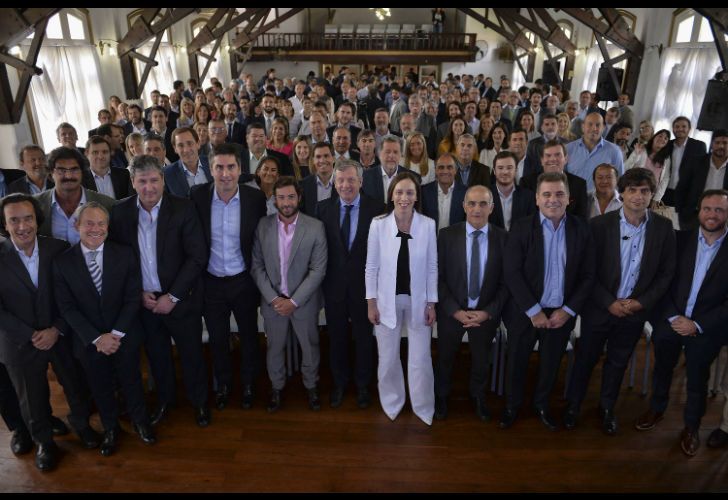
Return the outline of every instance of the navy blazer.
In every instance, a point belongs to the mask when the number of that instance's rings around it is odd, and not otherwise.
[[[279,176],[293,176],[294,174],[290,160],[286,155],[270,149],[265,149],[265,155],[275,157],[279,163]],[[241,153],[241,169],[243,174],[249,174],[254,175],[256,171],[251,171],[250,166],[250,149],[244,148]]]
[[[534,214],[538,210],[536,205],[534,192],[527,188],[516,186],[512,195],[511,228],[518,219]],[[499,192],[495,186],[492,190],[494,206],[489,221],[493,225],[500,228],[505,229],[505,225]]]
[[[461,182],[454,182],[450,188],[452,191],[449,220],[447,225],[450,226],[460,222],[465,221],[465,214],[463,206],[464,199],[467,189]],[[436,181],[422,186],[422,213],[436,221],[436,228],[439,224],[438,184]]]
[[[303,213],[312,217],[316,216],[316,208],[319,201],[317,198],[317,174],[311,174],[300,181],[303,194],[301,206],[301,210]],[[338,199],[338,193],[334,186],[334,180],[333,176],[330,180],[331,190],[331,198]]]
[[[165,191],[174,195],[185,198],[189,197],[190,189],[186,179],[181,160],[177,161],[164,167],[163,172],[165,184]],[[207,182],[212,182],[213,179],[210,172],[207,157],[201,156],[199,158],[202,170],[207,178]]]
[[[382,179],[383,173],[382,165],[377,165],[369,168],[364,171],[363,175],[362,192],[380,203],[384,203],[385,198],[384,187]],[[417,173],[398,164],[396,173],[398,174],[402,172],[411,172],[420,182],[422,178]]]

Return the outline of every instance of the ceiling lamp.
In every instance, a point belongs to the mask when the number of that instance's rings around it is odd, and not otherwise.
[[[389,8],[370,8],[369,10],[375,11],[374,12],[377,18],[381,21],[385,20],[385,18],[391,17],[391,12]]]

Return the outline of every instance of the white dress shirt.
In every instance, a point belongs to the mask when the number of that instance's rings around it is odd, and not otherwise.
[[[443,228],[449,226],[450,218],[450,211],[452,198],[452,194],[454,187],[454,183],[451,185],[446,194],[442,189],[442,188],[438,182],[437,190],[438,196],[438,231]]]

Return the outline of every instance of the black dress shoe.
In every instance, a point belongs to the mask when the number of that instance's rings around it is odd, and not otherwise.
[[[152,445],[156,443],[156,437],[154,432],[150,424],[144,423],[140,423],[138,424],[134,424],[134,429],[137,433],[142,441],[143,442],[148,445]]]
[[[38,469],[44,472],[52,470],[57,466],[59,450],[55,442],[51,441],[50,442],[38,445],[35,458],[35,464]]]
[[[728,434],[718,427],[717,429],[713,430],[709,436],[707,443],[707,447],[715,449],[725,447],[728,442]]]
[[[65,423],[59,418],[51,415],[50,420],[52,431],[54,437],[64,436],[69,434],[69,430]]]
[[[222,385],[216,393],[215,400],[216,398],[216,408],[219,410],[223,410],[227,405],[229,397],[230,391],[229,387]]]
[[[491,415],[483,397],[473,397],[472,400],[477,417],[482,421],[487,422],[491,421]]]
[[[602,416],[602,429],[605,434],[610,436],[614,436],[617,434],[618,428],[617,420],[613,410],[605,409],[601,410]]]
[[[440,397],[436,396],[435,401],[435,411],[434,418],[438,420],[443,420],[447,418],[448,412],[448,403],[446,397]]]
[[[339,387],[334,387],[330,395],[330,406],[333,408],[337,408],[341,406],[343,402],[344,396],[344,389]]]
[[[563,422],[565,430],[573,430],[577,425],[578,413],[575,409],[567,408],[563,415]]]
[[[360,409],[364,409],[368,408],[371,404],[371,397],[369,391],[367,387],[361,387],[363,388],[358,388],[357,393],[357,405]]]
[[[104,432],[103,439],[100,446],[100,452],[102,456],[107,457],[112,455],[116,451],[117,441],[120,430],[118,427],[111,429]]]
[[[502,429],[508,429],[513,425],[517,418],[518,411],[514,409],[505,408],[503,414],[499,423],[499,427]]]
[[[267,410],[270,414],[279,410],[281,406],[281,390],[272,389],[270,394],[270,398],[267,406]]]
[[[242,399],[242,409],[251,409],[253,405],[254,395],[253,386],[249,384],[243,386]]]
[[[30,435],[23,425],[23,429],[16,429],[13,433],[11,440],[11,451],[16,455],[20,455],[25,454],[31,451],[34,444]]]
[[[196,422],[199,427],[207,427],[210,423],[211,417],[209,407],[203,406],[195,409],[195,418]]]
[[[165,403],[160,405],[152,414],[150,418],[150,422],[152,426],[156,426],[158,424],[167,417],[170,411],[170,405]]]
[[[321,408],[321,402],[319,397],[318,388],[314,387],[307,390],[308,400],[309,406],[312,411],[319,411]]]
[[[552,417],[547,409],[543,408],[536,408],[535,411],[536,414],[539,418],[542,424],[547,428],[552,431],[556,431],[558,427],[555,421]]]
[[[89,426],[77,432],[77,433],[81,442],[86,449],[93,449],[99,447],[102,437],[101,435]]]

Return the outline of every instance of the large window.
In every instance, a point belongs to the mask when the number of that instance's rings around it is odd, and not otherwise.
[[[713,36],[708,19],[689,8],[677,9],[673,14],[670,42],[670,46],[677,47],[684,47],[688,46],[697,47],[705,47],[712,46],[714,42]],[[728,34],[724,37],[728,42]]]
[[[203,88],[207,88],[211,84],[210,79],[216,76],[221,82],[225,83],[228,79],[222,63],[222,53],[227,45],[224,38],[218,50],[214,55],[212,52],[215,45],[214,41],[202,47],[200,50],[208,55],[212,55],[216,60],[212,62],[203,82],[200,83]],[[205,17],[201,17],[192,21],[191,25],[193,38],[196,37],[200,30],[204,28],[209,19]],[[199,72],[201,75],[208,61],[205,57],[197,55]],[[227,37],[226,33],[223,37]]]
[[[64,9],[50,19],[36,65],[43,70],[42,74],[31,79],[29,98],[37,141],[47,152],[59,145],[55,131],[60,122],[70,122],[76,128],[81,142],[86,138],[88,130],[96,126],[97,111],[105,106],[98,76],[99,72],[98,57],[93,42],[87,10],[83,9]],[[20,46],[24,56],[26,54],[32,35]]]

